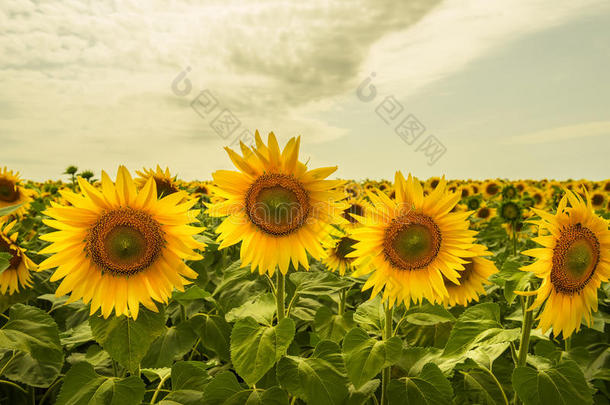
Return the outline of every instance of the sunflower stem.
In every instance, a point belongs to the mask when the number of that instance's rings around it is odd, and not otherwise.
[[[276,294],[277,312],[277,318],[278,324],[285,316],[284,302],[285,298],[284,296],[285,294],[285,275],[278,270],[276,274],[277,278]]]
[[[338,308],[338,315],[343,315],[345,311],[346,299],[347,295],[345,290],[341,290],[340,293],[340,298]]]
[[[516,225],[516,221],[511,221],[511,224],[513,236],[513,255],[516,256],[517,252],[517,244]]]
[[[387,340],[391,338],[393,334],[393,327],[392,323],[393,319],[393,307],[390,307],[389,302],[384,303],[385,321],[383,335],[383,340]],[[391,367],[388,367],[382,370],[382,385],[381,400],[380,404],[385,405],[389,403],[387,396],[387,389],[390,381],[391,375]]]
[[[571,337],[569,337],[564,339],[565,349],[566,352],[569,352],[571,348]]]
[[[516,365],[518,367],[522,367],[526,365],[529,343],[530,336],[534,317],[532,310],[526,310],[531,306],[533,302],[534,296],[529,296],[522,305],[524,317],[518,355]],[[519,405],[521,401],[515,391],[513,401],[514,405]]]

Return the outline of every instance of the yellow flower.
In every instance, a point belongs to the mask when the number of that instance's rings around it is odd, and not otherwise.
[[[474,241],[474,231],[468,230],[468,220],[469,212],[450,212],[461,198],[459,194],[446,192],[446,181],[442,178],[436,187],[428,196],[424,196],[422,187],[419,181],[410,175],[406,181],[401,173],[397,172],[395,178],[396,199],[392,200],[383,193],[368,193],[374,207],[362,222],[364,226],[353,230],[350,235],[358,242],[354,245],[355,251],[346,256],[356,258],[354,265],[358,267],[354,275],[371,273],[363,288],[367,289],[372,288],[373,298],[383,289],[383,300],[388,299],[391,306],[397,301],[409,306],[411,301],[419,303],[425,298],[432,302],[448,295],[443,281],[444,277],[457,283],[460,271],[464,270],[465,258],[476,255],[470,250]]]
[[[62,196],[72,205],[64,206],[53,203],[44,213],[54,219],[43,221],[49,226],[59,230],[39,237],[53,244],[39,252],[43,254],[54,254],[39,265],[41,270],[57,267],[50,281],[62,280],[56,292],[57,297],[70,293],[69,302],[82,298],[85,303],[91,303],[91,315],[101,308],[102,315],[107,318],[114,310],[117,316],[124,315],[137,319],[140,303],[152,311],[158,310],[152,300],[166,303],[174,288],[183,291],[185,285],[191,282],[184,278],[196,278],[197,274],[184,263],[184,259],[196,260],[202,257],[193,249],[203,249],[204,245],[193,238],[204,229],[187,225],[195,220],[197,212],[190,210],[196,201],[179,202],[184,198],[185,192],[177,192],[157,200],[156,183],[151,177],[139,192],[131,176],[125,167],[120,165],[115,183],[102,171],[102,191],[98,190],[80,177],[78,181],[83,194],[62,190]]]
[[[464,264],[465,270],[461,271],[458,284],[446,278],[442,278],[449,295],[443,298],[440,302],[447,306],[451,306],[458,305],[465,306],[472,301],[478,301],[480,295],[485,294],[484,284],[492,284],[487,280],[491,275],[498,272],[497,268],[493,262],[483,257],[491,255],[483,245],[475,244],[470,250],[474,252],[477,256],[472,257],[468,263]]]
[[[591,313],[597,311],[597,290],[603,282],[607,281],[610,274],[610,234],[607,221],[595,214],[589,202],[580,198],[577,194],[566,190],[566,194],[560,200],[557,213],[553,215],[541,210],[533,209],[542,219],[531,222],[538,225],[541,235],[532,239],[544,247],[525,251],[522,253],[537,259],[533,264],[523,267],[522,270],[533,272],[537,277],[542,279],[542,283],[538,290],[530,294],[537,294],[532,309],[545,304],[539,318],[539,326],[545,333],[551,326],[556,335],[562,332],[564,339],[579,330],[583,316],[588,326],[591,322]]]
[[[27,211],[32,200],[32,197],[35,193],[31,190],[27,189],[20,184],[21,180],[19,177],[19,173],[13,173],[13,171],[9,171],[5,166],[0,172],[0,208],[22,204],[13,214],[19,216],[23,216]]]
[[[157,194],[159,198],[175,193],[179,191],[176,180],[176,176],[172,177],[168,167],[163,171],[158,164],[156,170],[145,168],[141,171],[135,171],[138,176],[135,180],[135,182],[138,188],[143,188],[150,178],[153,178],[156,185]]]
[[[331,272],[337,271],[343,276],[346,272],[354,269],[353,262],[356,259],[346,256],[350,253],[354,251],[353,245],[356,243],[356,240],[350,238],[348,234],[340,232],[340,238],[333,240],[333,242],[326,250],[327,255],[322,261]]]
[[[16,242],[18,235],[16,232],[9,236],[9,234],[17,222],[17,220],[7,224],[5,218],[0,218],[0,252],[6,253],[10,254],[9,267],[0,274],[0,292],[3,296],[8,291],[9,295],[19,291],[21,287],[31,287],[31,280],[30,270],[36,270],[36,265],[25,254],[26,250],[19,247]]]
[[[239,171],[218,170],[213,175],[215,184],[212,188],[213,194],[225,200],[207,204],[210,216],[227,216],[215,231],[219,234],[220,248],[225,248],[241,242],[241,255],[242,265],[251,265],[253,272],[258,268],[259,273],[273,275],[277,266],[282,274],[286,274],[291,263],[296,270],[300,264],[309,269],[307,253],[319,261],[324,255],[322,242],[330,234],[333,224],[346,223],[341,214],[348,204],[340,201],[345,198],[342,181],[324,180],[336,170],[336,166],[310,170],[298,160],[300,138],[291,138],[281,151],[274,134],[270,132],[266,146],[256,131],[256,146],[251,148],[241,143],[242,156],[227,147],[227,153]]]

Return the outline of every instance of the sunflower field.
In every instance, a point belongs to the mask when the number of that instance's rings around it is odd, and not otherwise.
[[[215,171],[209,181],[184,182],[162,167],[133,172],[120,165],[114,177],[68,167],[64,181],[31,182],[21,178],[14,167],[0,171],[0,404],[117,405],[275,404],[351,405],[406,404],[610,404],[610,249],[609,210],[610,182],[494,179],[483,181],[438,178],[420,179],[397,171],[392,181],[330,179],[337,167],[315,168],[299,158],[300,138],[291,138],[282,148],[272,133],[264,140],[257,132],[254,145],[225,150],[236,169]]]

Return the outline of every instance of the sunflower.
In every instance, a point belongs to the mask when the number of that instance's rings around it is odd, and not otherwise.
[[[26,250],[19,247],[16,242],[18,235],[16,232],[9,236],[9,234],[17,222],[16,220],[8,224],[4,218],[0,218],[0,253],[4,253],[9,255],[9,267],[3,270],[0,274],[0,294],[5,295],[8,289],[9,296],[19,291],[20,287],[26,288],[31,286],[31,280],[30,270],[36,270],[36,265],[25,254]]]
[[[551,326],[556,335],[562,332],[564,339],[579,330],[583,316],[588,326],[592,323],[591,313],[597,311],[597,290],[603,282],[607,281],[610,275],[610,234],[607,221],[595,214],[589,202],[580,198],[577,194],[566,190],[566,194],[560,200],[557,213],[553,215],[541,210],[533,209],[542,219],[531,222],[539,227],[540,235],[533,240],[544,247],[524,251],[523,254],[536,258],[534,263],[522,268],[523,271],[530,271],[543,281],[538,289],[525,295],[537,295],[531,309],[545,304],[539,318],[539,326],[545,333]]]
[[[307,253],[319,261],[324,255],[322,240],[328,236],[333,228],[330,224],[343,224],[347,222],[341,215],[348,206],[344,201],[343,180],[324,180],[338,168],[328,167],[310,170],[298,160],[300,137],[290,139],[282,151],[274,134],[269,134],[266,146],[257,131],[255,135],[256,146],[251,148],[241,143],[242,157],[230,148],[225,148],[234,164],[240,171],[218,170],[213,175],[215,184],[211,191],[225,201],[207,204],[209,216],[229,216],[217,227],[221,249],[242,242],[240,253],[243,267],[250,264],[253,272],[258,269],[259,273],[273,275],[277,266],[282,273],[286,275],[291,262],[296,270],[301,265],[309,269]]]
[[[480,208],[475,212],[474,217],[478,219],[483,221],[487,221],[491,219],[495,215],[496,211],[496,209],[488,206],[484,203],[482,203]]]
[[[139,189],[144,187],[144,186],[150,178],[153,178],[156,185],[157,194],[158,198],[178,192],[179,190],[176,180],[176,176],[172,177],[168,167],[167,166],[164,172],[158,164],[156,170],[144,168],[142,171],[135,171],[138,176],[135,180],[135,182]]]
[[[394,305],[395,301],[402,302],[408,307],[411,301],[420,303],[425,298],[432,302],[448,294],[443,282],[443,277],[458,283],[459,273],[467,262],[463,258],[475,256],[470,249],[474,240],[474,231],[467,230],[469,212],[449,213],[460,199],[460,194],[447,192],[445,179],[441,179],[435,189],[427,196],[423,196],[423,189],[419,181],[410,175],[406,181],[401,173],[397,171],[395,179],[396,200],[392,200],[380,192],[368,193],[374,207],[363,220],[363,227],[352,230],[351,237],[358,242],[352,247],[356,250],[346,256],[356,258],[352,265],[357,266],[356,275],[371,273],[362,289],[372,288],[372,298],[383,289],[383,298],[388,300],[390,305]]]
[[[210,183],[208,182],[199,181],[192,184],[191,185],[191,196],[198,198],[208,197],[210,194]]]
[[[349,222],[343,226],[348,229],[360,226],[359,218],[365,216],[367,212],[371,207],[369,202],[363,198],[355,199],[351,199],[346,200],[346,203],[349,204],[342,214],[341,214],[343,218]]]
[[[353,263],[355,259],[346,256],[354,251],[353,247],[357,240],[351,239],[347,233],[340,233],[340,239],[334,239],[333,244],[326,248],[326,256],[322,261],[330,271],[338,271],[341,276],[345,274],[347,270],[353,270]]]
[[[20,184],[21,180],[19,177],[19,173],[13,173],[13,171],[9,171],[5,166],[0,172],[0,208],[17,205],[22,205],[12,213],[18,216],[23,216],[27,211],[32,200],[33,191],[27,189]]]
[[[485,294],[484,284],[492,284],[487,280],[491,275],[498,272],[497,268],[493,262],[483,257],[492,255],[483,245],[476,244],[470,249],[477,255],[469,259],[468,263],[464,264],[465,269],[461,271],[458,279],[459,284],[452,281],[444,277],[443,280],[449,296],[444,297],[440,302],[446,306],[454,306],[456,305],[467,306],[470,301],[478,301],[480,295]]]
[[[498,210],[498,216],[505,222],[519,222],[522,218],[522,210],[519,204],[513,201],[504,201],[500,206]]]
[[[41,263],[40,270],[57,268],[51,278],[51,282],[63,279],[56,292],[57,297],[70,293],[69,302],[82,298],[85,303],[91,303],[90,314],[95,313],[99,308],[106,319],[114,309],[117,316],[124,315],[137,319],[140,303],[152,311],[158,310],[152,300],[167,303],[174,287],[183,292],[185,284],[191,283],[183,277],[194,278],[198,275],[184,263],[183,259],[197,260],[202,258],[193,249],[203,249],[204,245],[193,238],[204,228],[190,226],[198,212],[190,210],[196,201],[179,202],[184,198],[184,192],[177,192],[157,200],[156,183],[151,177],[139,192],[131,176],[125,167],[119,166],[115,185],[106,173],[102,172],[102,191],[98,190],[80,177],[77,179],[83,194],[63,190],[62,195],[72,206],[64,206],[54,203],[44,213],[54,219],[45,221],[46,225],[59,230],[39,237],[53,243],[39,253],[53,255]]]
[[[605,201],[606,201],[606,197],[605,193],[599,192],[600,191],[592,193],[591,197],[591,203],[592,207],[596,210],[603,209]]]
[[[520,192],[519,191],[516,187],[511,184],[506,184],[502,189],[502,195],[503,199],[507,200],[511,200],[516,198],[518,197]]]
[[[482,187],[482,191],[485,197],[487,198],[491,198],[497,195],[501,191],[501,187],[498,181],[493,180],[489,180],[484,183]]]
[[[608,193],[610,193],[610,180],[607,180],[603,182],[601,186],[602,190]]]

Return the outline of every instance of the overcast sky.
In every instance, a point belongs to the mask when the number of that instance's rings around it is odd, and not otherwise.
[[[114,174],[119,163],[134,169],[162,164],[184,179],[208,179],[214,170],[232,167],[222,148],[258,128],[263,134],[273,130],[282,142],[295,135],[302,135],[302,159],[314,166],[339,165],[338,176],[346,178],[391,178],[398,169],[423,177],[445,174],[451,178],[609,178],[610,162],[610,3],[606,0],[510,0],[382,1],[378,0],[312,1],[148,1],[3,0],[0,5],[0,167],[5,165],[34,180],[57,179],[70,163],[99,173],[102,168]]]

